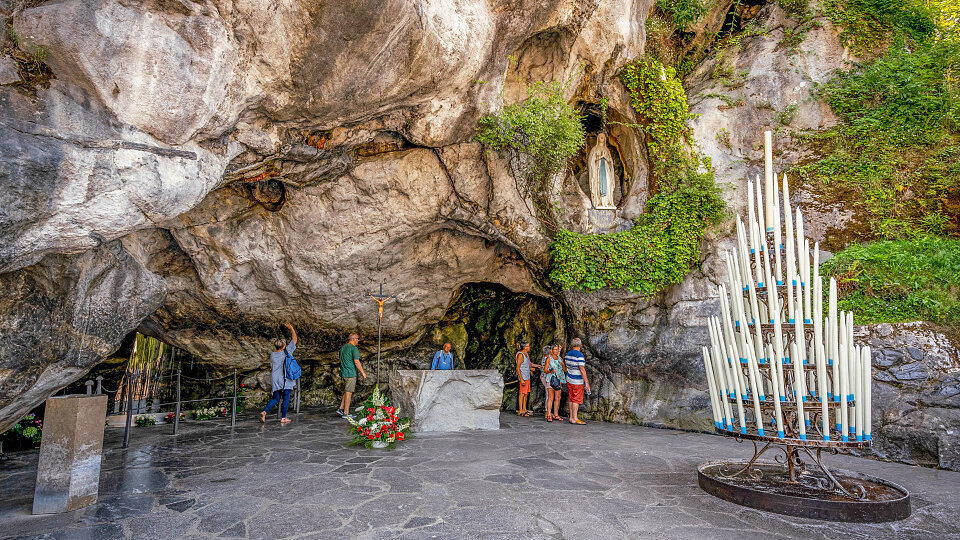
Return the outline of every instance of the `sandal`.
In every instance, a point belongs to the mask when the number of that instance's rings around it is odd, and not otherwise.
[[[558,416],[554,415],[556,416],[551,417],[555,420],[562,421],[563,419],[562,417]]]
[[[569,423],[574,424],[581,425],[585,425],[586,423],[578,419],[576,422],[572,421]]]
[[[522,416],[527,417],[533,416],[533,412],[531,411],[526,411],[526,412],[522,414]]]
[[[553,418],[549,416],[545,417],[545,418],[547,422],[552,422],[553,420]]]

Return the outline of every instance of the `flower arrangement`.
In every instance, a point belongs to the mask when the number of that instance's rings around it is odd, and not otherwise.
[[[165,420],[167,423],[173,423],[176,415],[176,414],[172,412],[167,414],[166,413]],[[184,420],[186,417],[186,413],[181,411],[180,416],[180,420]]]
[[[216,409],[212,407],[208,408],[196,409],[192,411],[193,418],[199,421],[207,420],[216,417]]]
[[[140,427],[152,426],[156,424],[156,421],[154,417],[150,415],[143,415],[135,417],[135,424]]]
[[[192,414],[195,419],[200,421],[218,417],[227,417],[230,413],[230,402],[226,401],[221,401],[214,406],[206,408],[192,410]]]
[[[408,417],[399,418],[399,410],[392,406],[388,397],[375,388],[373,395],[356,408],[357,418],[348,418],[351,425],[350,432],[353,437],[349,445],[363,445],[369,448],[386,448],[394,446],[396,442],[401,441],[410,437],[404,433],[411,425]]]
[[[42,422],[33,414],[28,414],[16,424],[8,430],[0,435],[0,441],[8,441],[21,448],[31,448],[40,444],[42,433]]]

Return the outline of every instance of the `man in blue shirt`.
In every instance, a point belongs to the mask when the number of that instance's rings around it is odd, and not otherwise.
[[[454,370],[454,358],[451,351],[452,345],[448,342],[443,345],[442,350],[437,351],[433,358],[431,370]]]

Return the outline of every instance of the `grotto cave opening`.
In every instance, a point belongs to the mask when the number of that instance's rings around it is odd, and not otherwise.
[[[559,316],[559,308],[550,299],[526,293],[514,292],[499,284],[487,283],[468,283],[461,286],[441,320],[432,327],[417,348],[438,348],[448,341],[454,346],[456,369],[495,369],[503,373],[505,384],[502,409],[516,407],[517,384],[514,362],[517,342],[527,340],[531,345],[531,360],[538,364],[543,346],[562,341],[564,333],[562,320]],[[532,384],[531,405],[542,403],[544,396],[543,388],[538,384]]]

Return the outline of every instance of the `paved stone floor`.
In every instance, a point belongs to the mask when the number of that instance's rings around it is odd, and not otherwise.
[[[37,453],[21,454],[0,467],[0,536],[47,538],[394,538],[738,538],[960,538],[960,474],[844,456],[830,456],[830,464],[885,478],[907,487],[913,493],[913,516],[901,522],[871,525],[833,523],[784,517],[743,508],[707,495],[697,487],[696,466],[706,460],[746,456],[751,449],[716,436],[602,423],[576,426],[504,414],[500,431],[422,436],[405,442],[393,452],[345,446],[345,423],[327,410],[308,410],[287,427],[243,419],[234,430],[220,423],[190,423],[177,438],[169,434],[169,425],[134,429],[129,450],[120,449],[121,431],[108,429],[99,503],[88,508],[57,516],[31,516],[30,512]]]

